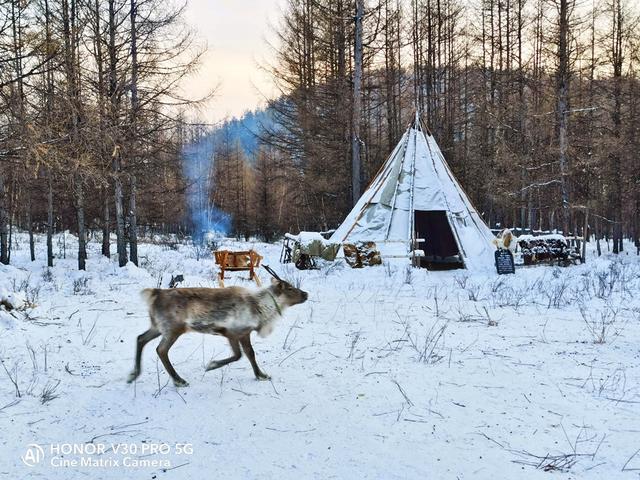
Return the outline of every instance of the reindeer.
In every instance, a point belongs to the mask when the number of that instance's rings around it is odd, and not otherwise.
[[[188,386],[187,382],[179,376],[169,360],[168,353],[173,344],[182,334],[190,331],[225,336],[228,340],[234,355],[224,359],[210,361],[205,371],[216,369],[242,358],[241,347],[251,363],[256,379],[267,380],[271,378],[258,367],[250,338],[251,332],[256,331],[261,337],[265,337],[273,331],[276,321],[287,307],[305,302],[309,294],[282,280],[269,266],[262,266],[274,277],[269,287],[254,291],[239,287],[217,288],[196,288],[144,289],[141,294],[148,304],[151,325],[149,329],[137,337],[135,366],[128,378],[128,383],[132,382],[140,375],[142,350],[146,344],[157,337],[163,336],[156,350],[161,361],[177,387]]]

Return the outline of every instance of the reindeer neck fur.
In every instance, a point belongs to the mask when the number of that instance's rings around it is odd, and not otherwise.
[[[256,299],[257,301],[257,311],[259,319],[259,325],[257,331],[259,336],[265,337],[272,333],[277,319],[282,316],[285,305],[280,303],[276,295],[272,291],[271,286],[258,292]]]

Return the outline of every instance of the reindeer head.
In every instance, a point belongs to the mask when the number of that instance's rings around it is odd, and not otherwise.
[[[274,297],[284,306],[291,306],[305,302],[308,298],[308,293],[294,286],[290,283],[280,278],[273,269],[266,265],[262,266],[273,276],[272,285],[268,288]]]

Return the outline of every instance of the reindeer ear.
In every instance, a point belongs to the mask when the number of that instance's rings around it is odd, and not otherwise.
[[[271,281],[272,285],[275,285],[279,283],[279,282],[276,278],[272,278]]]

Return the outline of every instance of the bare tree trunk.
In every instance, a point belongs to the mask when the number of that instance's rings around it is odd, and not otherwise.
[[[104,257],[110,258],[110,222],[109,203],[109,199],[108,188],[104,189],[103,209],[102,232],[102,247],[101,252]]]
[[[352,204],[355,205],[359,198],[361,193],[361,182],[360,125],[362,114],[362,86],[363,64],[363,28],[364,6],[364,0],[356,0],[355,30],[354,53],[353,92],[352,128]]]
[[[30,190],[27,195],[28,195],[27,202],[27,226],[29,238],[30,255],[30,259],[32,262],[35,261],[35,245],[33,228],[32,209],[32,193]]]
[[[115,145],[112,156],[112,168],[114,179],[114,194],[116,227],[118,262],[120,267],[126,266],[127,260],[127,254],[125,232],[125,219],[123,193],[121,174],[121,147],[119,143],[121,139],[116,129],[116,137],[114,140]],[[117,129],[118,123],[119,106],[118,101],[118,53],[116,41],[116,33],[117,23],[116,12],[117,8],[115,0],[108,0],[108,33],[109,39],[107,48],[109,60],[109,86],[110,112],[110,123],[112,128]]]
[[[47,204],[47,267],[53,267],[53,231],[54,227],[53,202],[53,182],[51,169],[49,167],[47,174],[48,185]]]
[[[100,0],[94,0],[93,11],[95,21],[93,25],[95,59],[97,70],[97,80],[98,106],[99,124],[101,129],[105,128],[106,120],[106,111],[105,98],[107,94],[105,83],[105,68],[103,50],[103,36]],[[101,254],[110,259],[110,220],[109,203],[110,199],[108,181],[106,186],[102,188],[102,237]],[[107,147],[103,144],[98,149],[103,169],[103,175],[108,178],[107,171],[109,167],[106,161],[107,153]]]
[[[130,22],[131,44],[131,104],[132,136],[131,147],[132,159],[135,163],[137,152],[137,119],[139,107],[138,88],[138,68],[137,27],[136,19],[137,11],[137,5],[136,0],[130,0]],[[130,193],[129,226],[130,260],[138,267],[137,232],[136,189],[137,187],[135,173],[130,174]]]
[[[114,181],[115,191],[115,209],[116,225],[117,247],[119,266],[122,267],[126,265],[127,261],[127,252],[125,234],[125,223],[123,203],[124,204],[122,183],[120,175],[120,150],[117,146],[114,151],[113,158]]]
[[[399,96],[396,89],[399,87],[400,67],[396,53],[400,50],[401,44],[397,37],[399,30],[397,23],[400,17],[400,9],[391,10],[389,4],[389,0],[385,0],[385,79],[387,112],[387,148],[390,152],[398,140],[400,120],[400,110],[398,106]]]
[[[78,226],[78,266],[79,270],[85,270],[86,254],[86,242],[83,179],[82,167],[80,163],[80,154],[77,150],[80,143],[80,85],[78,58],[79,41],[77,28],[78,6],[75,0],[70,2],[65,0],[61,4],[61,17],[63,29],[64,47],[64,67],[66,87],[66,100],[69,104],[71,120],[69,128],[71,154],[78,163],[73,167],[75,171],[72,178],[73,190]]]
[[[581,255],[583,263],[586,262],[587,242],[588,244],[590,234],[589,229],[589,210],[585,208],[585,213],[583,231],[583,238],[582,251]]]
[[[47,183],[47,236],[46,240],[47,250],[47,265],[49,268],[53,267],[53,240],[54,222],[53,199],[53,176],[52,167],[50,166],[46,169]],[[45,118],[50,121],[53,117],[54,91],[54,83],[53,68],[49,68],[46,73],[44,79],[44,83],[46,87],[45,96]],[[44,0],[45,16],[45,37],[47,48],[47,55],[52,47],[51,28],[50,24],[52,17],[49,8],[49,0]],[[47,59],[47,64],[50,64],[51,59]]]
[[[616,148],[621,139],[622,119],[622,90],[623,46],[623,31],[624,19],[620,0],[614,0],[611,6],[613,19],[611,56],[613,71],[613,95],[614,103],[612,113],[613,133],[616,143]],[[614,192],[613,205],[614,213],[613,218],[615,222],[613,226],[613,254],[623,253],[623,228],[622,224],[623,214],[623,178],[621,154],[614,149],[611,160],[613,167],[613,178]]]
[[[12,188],[9,193],[9,198],[10,198],[8,214],[9,214],[9,225],[8,248],[8,263],[12,262],[11,261],[11,257],[13,246],[13,229],[15,221],[15,201],[14,197],[15,193],[15,177],[12,183]]]
[[[565,235],[568,234],[570,219],[570,202],[568,182],[568,124],[569,106],[568,102],[569,80],[569,23],[568,0],[560,0],[559,21],[559,37],[557,81],[557,105],[556,112],[558,125],[559,159],[561,190],[562,212],[562,227]]]
[[[7,265],[9,264],[8,237],[8,222],[7,201],[7,197],[5,183],[5,177],[1,171],[0,174],[0,263]]]
[[[130,254],[130,259],[137,267],[138,265],[137,238],[137,227],[136,204],[136,192],[137,188],[136,177],[135,175],[130,175],[130,194],[129,201],[130,199],[129,212],[129,232]]]
[[[86,260],[87,256],[86,251],[86,237],[85,224],[84,201],[84,194],[81,176],[77,174],[74,182],[76,202],[76,208],[78,227],[78,270],[86,270]]]

